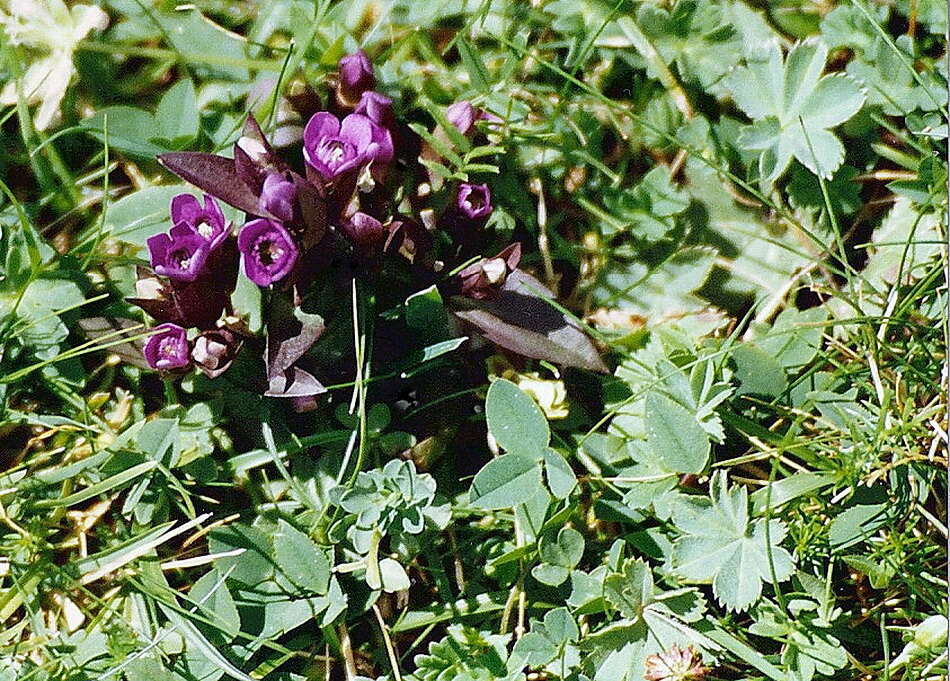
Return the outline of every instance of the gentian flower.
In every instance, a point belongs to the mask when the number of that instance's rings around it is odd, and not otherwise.
[[[214,378],[221,374],[229,368],[240,347],[240,339],[231,331],[227,329],[214,329],[202,332],[195,340],[191,352],[191,358],[200,370],[210,378]]]
[[[144,346],[143,353],[150,367],[159,370],[171,370],[186,367],[190,363],[189,346],[186,329],[175,324],[167,323],[156,327],[157,332],[148,338]]]
[[[150,254],[151,265],[156,274],[181,282],[193,282],[203,273],[212,243],[184,222],[174,225],[169,232],[152,236],[146,241]]]
[[[492,211],[490,190],[486,184],[476,184],[464,183],[459,186],[456,201],[456,207],[461,215],[471,220],[480,220],[488,216]]]
[[[298,258],[298,249],[292,237],[280,222],[264,218],[253,220],[245,224],[238,237],[238,247],[241,253],[245,272],[252,281],[260,286],[267,286],[285,277],[293,268]]]
[[[215,245],[228,235],[229,230],[223,212],[211,195],[204,194],[204,203],[203,207],[196,197],[190,194],[184,193],[173,197],[170,208],[171,219],[173,225],[185,224],[211,244]]]
[[[335,178],[368,162],[388,163],[393,158],[393,144],[389,131],[362,114],[352,114],[344,118],[342,122],[329,112],[319,112],[310,119],[304,131],[304,151],[306,162],[326,180]]]
[[[468,135],[475,131],[475,122],[482,120],[490,121],[494,123],[500,123],[502,119],[481,109],[477,109],[469,102],[463,100],[452,104],[445,110],[446,117],[449,122],[464,135]]]
[[[342,103],[348,106],[353,106],[364,92],[373,88],[376,82],[372,64],[362,49],[356,52],[342,57],[339,63],[339,77],[337,89],[337,93]]]
[[[359,248],[368,250],[380,243],[387,235],[387,231],[380,221],[368,214],[361,212],[357,212],[341,225],[341,229],[348,238]]]
[[[376,123],[388,128],[392,128],[394,124],[394,116],[392,106],[392,99],[385,95],[371,90],[363,93],[355,110],[355,113],[364,115]]]
[[[259,200],[260,206],[263,210],[272,214],[281,220],[288,222],[294,220],[294,207],[297,195],[296,185],[278,173],[270,173],[264,180]]]
[[[520,261],[521,253],[521,246],[519,242],[507,247],[492,258],[485,258],[465,268],[458,274],[462,295],[475,300],[484,300],[494,298],[503,286],[509,274],[514,271]]]

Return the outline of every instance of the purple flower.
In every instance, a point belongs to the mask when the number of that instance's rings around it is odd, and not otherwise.
[[[173,225],[185,224],[206,240],[215,243],[226,236],[228,230],[224,214],[213,197],[205,193],[203,207],[195,196],[183,193],[175,196],[171,201],[170,212]]]
[[[371,90],[363,93],[355,110],[355,113],[364,115],[374,122],[385,127],[392,127],[394,120],[394,116],[392,106],[392,99],[385,95]]]
[[[492,211],[490,190],[486,184],[476,184],[464,183],[459,186],[456,202],[456,206],[461,214],[471,220],[480,220],[488,216]]]
[[[285,277],[293,269],[298,257],[298,249],[288,231],[277,221],[262,218],[253,220],[245,224],[238,237],[238,247],[241,253],[245,272],[252,281],[260,286],[267,286]]]
[[[260,207],[265,211],[284,221],[292,221],[294,217],[294,207],[297,195],[296,185],[280,174],[271,172],[264,180],[259,201]]]
[[[342,123],[332,114],[320,111],[311,118],[304,131],[304,150],[306,162],[326,180],[332,179],[342,174],[355,169],[364,163],[372,161],[388,163],[393,158],[393,146],[390,132],[366,116],[359,114],[352,114],[344,118]]]
[[[189,365],[190,361],[187,333],[184,328],[175,324],[167,323],[156,327],[157,332],[148,338],[144,346],[143,353],[150,367],[163,371],[183,368]]]
[[[382,241],[387,236],[387,231],[380,221],[368,214],[361,212],[357,212],[341,226],[342,231],[357,247],[367,250],[371,249]]]
[[[338,93],[343,101],[351,106],[358,100],[363,92],[370,90],[375,86],[375,78],[372,64],[361,49],[354,53],[341,58],[339,64],[339,72]]]
[[[521,257],[521,243],[514,243],[504,249],[492,258],[485,258],[461,270],[458,275],[460,281],[461,295],[478,300],[490,299],[496,297],[510,274],[516,269]]]
[[[190,282],[195,280],[203,271],[212,243],[186,223],[180,222],[171,229],[169,233],[158,234],[149,238],[147,244],[150,254],[150,261],[155,273],[180,282]]]
[[[464,135],[468,135],[475,130],[474,126],[477,121],[483,120],[490,121],[494,123],[500,123],[502,119],[483,110],[475,108],[470,102],[463,100],[452,104],[447,108],[445,113],[448,121]]]

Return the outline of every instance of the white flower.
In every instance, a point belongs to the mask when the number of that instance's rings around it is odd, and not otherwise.
[[[77,44],[93,29],[104,29],[108,23],[108,16],[98,7],[80,4],[69,8],[60,0],[0,0],[0,25],[11,45],[22,45],[35,54],[21,79],[20,87],[27,104],[40,104],[34,118],[35,128],[41,130],[46,129],[59,112],[59,107],[74,72],[72,57]],[[18,87],[16,81],[9,81],[0,92],[0,104],[10,105],[18,102]]]

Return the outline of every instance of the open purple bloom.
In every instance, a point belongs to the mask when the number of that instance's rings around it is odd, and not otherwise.
[[[174,226],[169,232],[152,236],[147,241],[151,264],[156,274],[181,282],[192,282],[203,272],[211,247],[211,242],[188,225],[182,222]]]
[[[355,169],[365,162],[376,161],[383,163],[389,162],[393,156],[393,146],[390,132],[362,114],[352,114],[344,118],[342,122],[329,112],[319,112],[310,119],[304,131],[304,150],[306,162],[327,181]]]
[[[355,113],[364,115],[376,123],[385,127],[391,127],[394,122],[394,116],[392,106],[392,99],[385,95],[371,90],[363,93],[355,110]]]
[[[358,101],[360,97],[365,91],[370,90],[375,86],[375,78],[372,64],[362,49],[356,52],[342,57],[339,63],[339,74],[338,93],[343,101],[351,106]]]
[[[208,241],[215,243],[226,236],[228,230],[224,214],[212,196],[204,194],[204,205],[202,205],[196,197],[190,194],[183,193],[175,196],[171,201],[170,212],[173,225],[185,224]]]
[[[380,221],[368,214],[362,212],[358,212],[341,225],[342,232],[359,248],[368,250],[381,243],[387,235],[387,231]]]
[[[238,237],[238,247],[241,253],[245,272],[252,281],[260,286],[267,286],[287,276],[295,265],[298,257],[298,249],[292,237],[282,224],[276,221],[262,218],[253,220],[245,224]]]
[[[148,338],[143,349],[144,356],[150,367],[163,371],[183,368],[190,364],[189,346],[186,329],[175,324],[167,323],[156,327],[157,332]]]
[[[456,203],[457,208],[462,215],[472,220],[479,220],[488,216],[492,211],[490,190],[486,184],[476,184],[464,183],[459,186]]]
[[[294,183],[277,173],[270,173],[264,180],[259,201],[262,209],[272,214],[281,220],[289,222],[294,219],[294,207],[297,195],[297,189]]]

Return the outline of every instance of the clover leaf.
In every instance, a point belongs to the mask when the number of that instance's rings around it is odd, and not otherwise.
[[[674,524],[684,534],[674,543],[673,560],[675,572],[689,582],[712,583],[713,593],[722,604],[731,610],[745,610],[761,596],[763,579],[772,581],[772,567],[776,581],[783,581],[791,575],[794,568],[793,557],[779,545],[786,534],[785,524],[777,520],[749,521],[748,492],[744,487],[729,488],[725,475],[719,474],[710,483],[710,500],[685,498],[674,506],[673,514]]]
[[[822,75],[828,55],[828,48],[816,40],[796,43],[783,62],[779,46],[773,42],[747,56],[746,66],[738,68],[729,75],[727,83],[736,103],[753,121],[739,135],[739,144],[747,150],[759,152],[758,163],[761,181],[769,187],[783,174],[794,157],[816,175],[828,178],[844,161],[844,146],[830,130],[854,116],[865,103],[865,93],[857,81],[845,74],[838,73]]]

